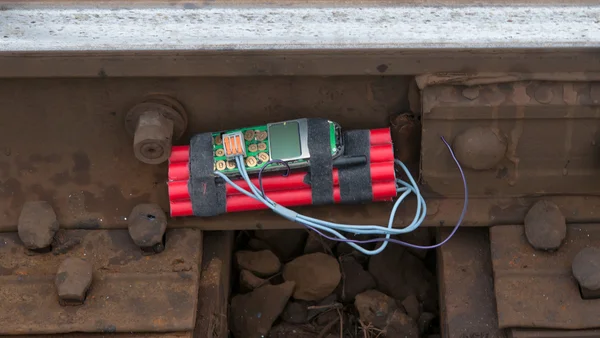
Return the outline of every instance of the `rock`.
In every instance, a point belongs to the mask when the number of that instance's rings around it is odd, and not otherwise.
[[[600,290],[600,248],[592,247],[586,247],[577,254],[573,260],[572,265],[572,271],[573,275],[581,287],[594,291]]]
[[[251,250],[256,251],[266,250],[270,250],[270,248],[268,244],[261,240],[255,238],[251,238],[248,242],[248,246]]]
[[[296,287],[293,297],[296,299],[306,300],[310,301],[323,299],[334,291],[340,280],[341,276],[338,263],[336,259],[320,252],[301,256],[286,264],[283,270],[283,276],[286,281],[292,281],[296,282]]]
[[[460,163],[465,167],[476,170],[488,170],[494,168],[505,156],[508,144],[505,136],[497,128],[479,127],[473,127],[463,132],[455,137],[452,146],[456,156]]]
[[[402,300],[411,295],[415,295],[422,304],[425,309],[433,311],[437,305],[437,294],[434,277],[421,260],[413,255],[403,247],[399,245],[388,245],[386,249],[381,253],[370,258],[368,270],[374,278],[378,289],[396,299]]]
[[[48,202],[42,201],[31,201],[25,203],[18,220],[18,234],[25,247],[31,250],[37,250],[47,248],[51,245],[53,238],[59,227],[56,215],[52,207]]]
[[[311,327],[294,325],[287,323],[283,322],[273,327],[269,333],[268,338],[312,338],[316,337],[319,333],[317,329],[312,330]]]
[[[308,235],[304,249],[304,254],[316,253],[317,252],[325,253],[329,254],[333,249],[336,243],[336,242],[328,239],[321,236],[315,232],[309,231]]]
[[[295,282],[286,282],[279,285],[266,285],[256,289],[250,293],[237,295],[232,298],[230,307],[231,319],[231,330],[235,337],[257,337],[266,336],[270,329],[273,323],[281,313],[294,290]]]
[[[264,279],[258,277],[248,270],[242,270],[240,273],[240,287],[243,292],[251,291],[263,285],[268,284],[268,281]]]
[[[302,254],[304,249],[306,239],[308,235],[306,230],[302,229],[291,229],[287,230],[258,230],[254,232],[255,237],[265,242],[280,259],[285,262],[293,258]]]
[[[559,248],[566,236],[566,225],[565,218],[557,205],[549,201],[542,200],[534,204],[527,213],[524,220],[525,230],[525,234],[528,241],[533,247],[539,250],[553,251]]]
[[[375,281],[372,275],[367,271],[363,267],[353,256],[340,257],[342,274],[342,281],[338,286],[336,292],[341,300],[344,302],[353,302],[356,295],[362,292],[376,287]]]
[[[400,240],[405,242],[422,246],[428,246],[433,244],[433,238],[429,228],[419,228],[411,232],[405,234],[394,236],[393,237]],[[428,250],[419,249],[407,247],[406,249],[414,255],[418,257],[422,260],[426,257]]]
[[[269,277],[280,271],[281,264],[278,258],[269,249],[256,252],[250,251],[240,251],[236,252],[236,260],[241,269],[245,269],[250,271],[259,277]]]
[[[305,324],[308,320],[308,304],[301,302],[297,302],[291,301],[293,302],[289,302],[285,308],[281,317],[285,322],[293,324]]]
[[[66,258],[61,264],[58,269],[55,280],[55,285],[57,289],[59,300],[62,305],[76,305],[81,304],[85,301],[86,294],[92,282],[92,267],[90,263],[78,258]]]
[[[417,325],[415,321],[406,314],[399,310],[395,310],[397,311],[392,312],[388,318],[386,326],[384,330],[387,337],[418,338],[419,338],[419,330]]]
[[[412,319],[417,320],[419,319],[421,313],[420,309],[420,305],[418,300],[416,296],[412,295],[407,296],[402,302],[402,306],[403,306],[406,312]]]
[[[365,323],[369,323],[378,328],[383,329],[387,326],[388,318],[392,313],[398,310],[398,307],[394,299],[376,290],[369,290],[359,294],[355,298],[355,306],[359,314],[361,320]]]
[[[422,334],[429,332],[431,325],[431,324],[436,317],[433,313],[425,312],[420,315],[420,316],[418,320],[418,324],[419,330]]]
[[[128,229],[130,235],[136,245],[142,248],[151,248],[157,246],[157,252],[164,250],[163,242],[163,238],[167,225],[167,218],[165,212],[156,204],[137,204],[132,210],[128,219],[129,222]]]

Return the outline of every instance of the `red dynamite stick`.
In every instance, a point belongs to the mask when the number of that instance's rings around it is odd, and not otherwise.
[[[186,146],[172,146],[171,150],[171,154],[169,158],[169,163],[184,162],[188,162],[189,160],[189,146],[185,145]]]
[[[394,161],[393,144],[381,144],[377,145],[371,146],[370,151],[370,162],[372,163],[389,162]],[[189,162],[176,162],[169,164],[168,173],[168,181],[185,181],[189,179]]]
[[[390,130],[390,128],[381,128],[377,129],[370,129],[370,146],[385,144],[391,144],[392,140]],[[183,146],[173,146],[171,150],[171,154],[169,160],[170,163],[185,162],[189,162],[189,145]]]
[[[175,163],[170,163],[168,167],[168,180],[171,181],[181,181],[188,180],[189,178],[189,162],[177,162]]]
[[[312,205],[312,193],[311,189],[299,189],[290,191],[275,191],[266,195],[275,202],[286,207],[290,207],[308,205]],[[267,206],[245,195],[237,195],[233,196],[228,196],[226,200],[226,212],[237,212],[267,209]],[[372,187],[373,193],[373,201],[388,201],[397,195],[395,180],[388,182],[384,182],[374,183]],[[192,203],[188,200],[182,200],[180,201],[170,201],[171,217],[193,216]],[[341,203],[340,187],[334,187],[334,203]]]
[[[380,128],[378,129],[371,129],[370,132],[370,145],[391,144],[392,142],[390,128]]]
[[[305,182],[306,172],[293,173],[286,177],[279,174],[263,177],[263,187],[266,192],[300,189],[309,189],[312,187]],[[378,163],[371,163],[370,168],[371,182],[386,182],[395,180],[394,162],[382,162]],[[169,200],[183,200],[190,199],[188,188],[188,181],[173,181],[168,183]],[[237,189],[226,183],[226,195],[229,196],[241,194]],[[250,191],[249,187],[245,180],[241,179],[236,179],[232,181],[243,189]],[[338,169],[334,168],[333,173],[333,186],[339,186],[339,174]],[[251,178],[251,182],[257,187],[259,187],[258,178]]]

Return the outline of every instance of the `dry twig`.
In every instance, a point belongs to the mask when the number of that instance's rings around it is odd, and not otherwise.
[[[343,308],[343,304],[336,302],[333,303],[324,305],[312,306],[308,306],[307,309],[310,310],[329,309],[339,309]]]

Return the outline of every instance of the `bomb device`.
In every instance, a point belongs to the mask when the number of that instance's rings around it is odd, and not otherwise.
[[[190,145],[173,147],[169,162],[168,183],[171,217],[189,216],[210,217],[226,213],[268,209],[288,220],[296,222],[329,239],[346,242],[355,249],[365,254],[373,255],[382,251],[389,241],[424,249],[434,248],[446,242],[452,235],[440,243],[432,246],[420,246],[395,240],[389,236],[411,232],[422,224],[427,213],[427,206],[416,182],[405,164],[394,158],[392,140],[389,128],[354,130],[342,131],[339,125],[329,120],[309,118],[272,123],[266,125],[220,132],[195,134],[190,141]],[[387,226],[340,224],[303,215],[289,208],[308,205],[345,204],[391,201],[396,197]],[[393,227],[394,217],[400,204],[410,193],[416,196],[416,210],[414,219],[411,223],[399,229]],[[462,214],[452,233],[456,231],[466,211],[468,200],[468,192],[464,174],[449,145],[442,136],[443,141],[456,163],[464,183],[465,199]],[[343,233],[378,235],[386,237],[364,241],[348,239]],[[364,248],[358,244],[382,240],[382,245],[372,250]],[[396,169],[401,169],[409,181],[396,177]],[[262,174],[264,171],[287,170],[283,173]]]

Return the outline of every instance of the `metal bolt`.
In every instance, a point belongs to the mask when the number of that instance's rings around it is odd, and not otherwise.
[[[600,248],[592,247],[588,247],[581,250],[574,258],[572,264],[572,271],[573,275],[579,284],[582,296],[585,299],[589,299],[600,298]]]
[[[545,104],[549,104],[552,100],[554,96],[554,94],[551,87],[544,85],[540,85],[536,90],[534,94],[535,99],[539,102]]]
[[[134,153],[139,160],[145,163],[152,164],[156,164],[164,162],[170,157],[173,132],[173,122],[159,113],[154,111],[149,111],[140,116],[134,136]]]
[[[590,97],[593,103],[596,104],[600,103],[600,84],[598,83],[592,83],[590,89]]]
[[[557,205],[552,202],[543,200],[535,203],[527,213],[524,220],[525,234],[528,241],[535,249],[547,251],[552,251],[556,250],[560,247],[566,236],[566,225],[565,218]]]
[[[163,210],[156,204],[141,204],[134,207],[129,217],[129,225],[128,227],[129,233],[135,244],[141,248],[144,252],[149,254],[162,252],[165,249],[163,240],[167,225],[167,217]]]
[[[471,87],[463,89],[462,94],[464,97],[469,99],[472,100],[476,99],[479,95],[479,89],[475,87]]]
[[[90,263],[78,258],[66,258],[61,264],[58,269],[55,280],[55,284],[61,305],[78,305],[83,304],[87,293],[92,283],[92,267]]]
[[[59,228],[56,214],[50,204],[44,201],[31,201],[25,203],[19,216],[17,228],[20,239],[28,249],[38,251],[49,251],[53,239]]]
[[[453,143],[453,147],[456,155],[463,166],[476,170],[486,170],[494,168],[504,157],[507,149],[507,143],[505,138],[497,129],[482,127],[476,127],[467,130],[455,137]]]
[[[176,101],[168,97],[160,95],[154,95],[148,97],[145,101],[135,106],[126,114],[125,125],[129,133],[133,135],[133,147],[135,156],[142,162],[150,164],[158,164],[167,161],[171,153],[172,142],[174,138],[179,138],[183,133],[187,124],[187,118],[182,106]]]

